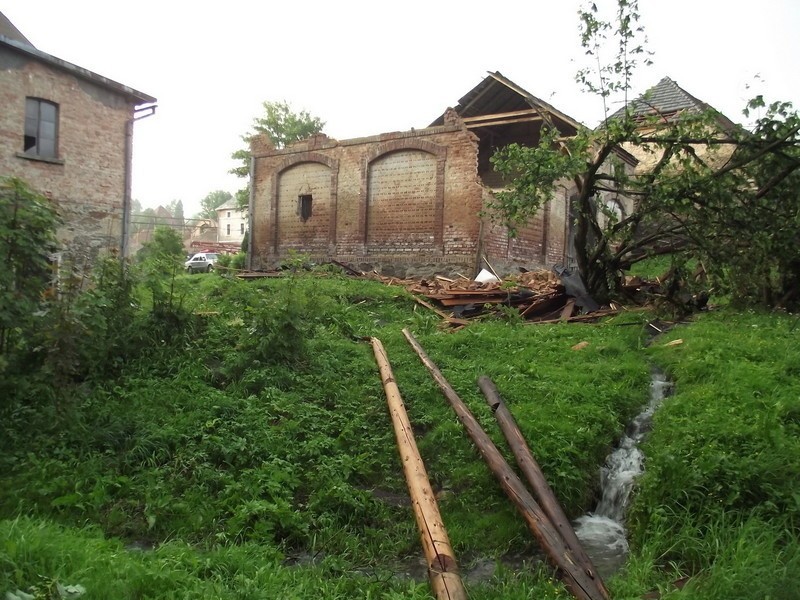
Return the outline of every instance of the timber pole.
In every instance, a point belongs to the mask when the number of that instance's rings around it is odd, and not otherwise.
[[[385,350],[379,339],[372,337],[371,342],[376,361],[378,365],[392,420],[399,452],[427,564],[430,583],[437,600],[467,600],[466,592],[459,574],[456,559],[440,515],[436,499],[430,484],[424,464],[418,450],[409,420]]]
[[[566,545],[577,559],[582,567],[594,576],[598,586],[608,597],[608,593],[601,578],[577,537],[570,521],[566,516],[523,436],[513,416],[503,401],[494,383],[486,376],[480,376],[478,380],[478,385],[485,397],[516,459],[518,465],[532,492],[542,509],[561,535]]]
[[[566,545],[562,537],[517,475],[510,467],[500,452],[472,414],[413,336],[407,329],[402,329],[404,335],[433,377],[492,472],[508,496],[515,505],[543,550],[548,556],[555,567],[560,570],[565,584],[572,594],[579,600],[608,600],[608,595],[604,587],[598,584],[593,572],[589,572],[580,566],[575,555]]]

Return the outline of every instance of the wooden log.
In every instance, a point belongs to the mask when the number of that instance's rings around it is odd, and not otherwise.
[[[578,600],[608,600],[608,596],[604,588],[598,585],[594,573],[588,573],[580,567],[574,554],[565,544],[558,531],[524,485],[522,481],[510,467],[490,438],[483,430],[475,418],[413,336],[406,328],[402,332],[432,376],[455,412],[470,437],[483,457],[493,474],[517,508],[544,552],[548,555],[553,565],[558,568],[568,589]]]
[[[571,523],[565,514],[548,483],[538,463],[535,459],[513,416],[503,401],[494,383],[486,375],[478,378],[478,385],[485,397],[516,459],[518,465],[536,500],[560,534],[566,545],[577,559],[580,567],[585,571],[594,575],[598,586],[609,596],[601,577],[596,571],[592,562],[576,535]]]
[[[430,484],[424,464],[418,450],[410,422],[397,386],[383,344],[376,338],[370,338],[376,361],[378,365],[392,420],[399,452],[428,567],[428,575],[433,592],[438,600],[466,600],[467,595],[459,574],[456,559],[439,512],[437,501]]]

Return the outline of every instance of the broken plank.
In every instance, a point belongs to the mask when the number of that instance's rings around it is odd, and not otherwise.
[[[570,298],[567,302],[562,311],[560,317],[561,321],[565,321],[570,318],[573,314],[575,306],[575,298]]]
[[[449,323],[453,325],[468,325],[469,321],[462,319],[457,318],[447,314],[433,306],[429,303],[417,297],[414,297],[415,301],[422,306],[432,311]]]

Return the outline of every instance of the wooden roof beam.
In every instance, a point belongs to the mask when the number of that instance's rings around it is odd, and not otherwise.
[[[484,121],[488,121],[498,119],[504,119],[513,117],[534,116],[540,116],[538,110],[534,109],[525,109],[516,111],[486,115],[482,115],[470,117],[463,117],[462,119],[465,124],[469,124]]]
[[[471,123],[467,123],[465,124],[468,129],[475,129],[485,127],[491,127],[501,125],[514,124],[521,123],[542,121],[542,117],[538,116],[532,116],[528,117],[525,117],[495,120]]]

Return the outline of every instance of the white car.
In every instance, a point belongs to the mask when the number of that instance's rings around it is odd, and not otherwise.
[[[192,256],[189,260],[185,261],[184,265],[188,273],[192,274],[198,272],[212,272],[214,264],[218,261],[218,253],[199,252]]]

